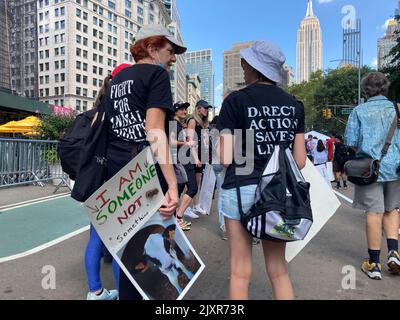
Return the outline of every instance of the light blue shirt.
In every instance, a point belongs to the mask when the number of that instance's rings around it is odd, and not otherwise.
[[[316,147],[313,151],[314,163],[316,165],[324,164],[328,162],[328,154],[326,150],[322,151],[323,152],[318,152]]]
[[[363,157],[367,156],[376,159],[380,159],[382,149],[385,143],[392,123],[395,116],[394,104],[384,96],[377,96],[369,99],[367,102],[356,107],[351,114],[348,121],[345,134],[345,141],[346,145],[358,148],[357,157]],[[380,175],[378,181],[384,182],[400,180],[400,175],[396,174],[396,170],[400,164],[400,130],[397,129],[393,138],[392,143],[388,151],[381,164]]]

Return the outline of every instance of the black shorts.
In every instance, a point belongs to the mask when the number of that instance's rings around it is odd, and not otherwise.
[[[188,178],[188,182],[186,183],[187,189],[187,190],[186,194],[190,197],[192,198],[197,194],[198,190],[196,179],[196,175],[195,166],[192,164],[186,164],[188,165],[184,165],[185,170]]]
[[[344,164],[341,164],[341,163],[337,161],[333,161],[333,172],[345,173],[344,172]]]

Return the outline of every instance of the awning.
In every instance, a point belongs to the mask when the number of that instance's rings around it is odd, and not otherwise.
[[[33,114],[51,114],[52,112],[50,105],[42,102],[15,95],[0,91],[0,108],[5,110],[22,111],[27,112]]]

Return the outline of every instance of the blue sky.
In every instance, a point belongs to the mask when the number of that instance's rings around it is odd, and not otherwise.
[[[177,0],[177,5],[180,13],[182,34],[189,51],[212,48],[213,52],[213,63],[215,75],[215,87],[219,87],[215,94],[215,105],[219,107],[221,103],[222,81],[222,55],[224,50],[229,50],[234,42],[252,41],[266,39],[273,41],[280,46],[287,58],[287,63],[295,69],[296,65],[296,50],[297,32],[301,20],[306,16],[307,0],[249,0],[245,1],[233,0]],[[377,39],[385,33],[384,23],[394,15],[394,10],[397,5],[398,0],[314,0],[314,13],[319,19],[322,27],[324,68],[335,68],[338,63],[329,61],[342,58],[342,29],[341,25],[343,17],[342,8],[347,5],[354,6],[357,18],[362,19],[362,46],[364,50],[364,64],[372,66],[376,63],[377,51]]]

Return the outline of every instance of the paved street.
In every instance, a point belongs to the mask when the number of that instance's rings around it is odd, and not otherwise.
[[[89,224],[81,205],[62,195],[65,190],[60,190],[57,199],[46,199],[40,203],[33,203],[10,210],[10,204],[51,195],[54,188],[50,187],[43,188],[31,186],[0,190],[1,206],[5,206],[9,209],[0,209],[0,261],[4,261],[6,257],[20,254],[57,239],[61,242],[38,252],[5,262],[0,262],[0,300],[17,299],[64,299],[83,300],[86,295],[86,280],[83,262],[84,249],[88,239],[88,232],[84,228]],[[383,281],[370,281],[359,269],[360,263],[366,255],[366,238],[364,232],[364,218],[362,212],[353,210],[347,201],[341,199],[342,205],[336,214],[304,250],[289,265],[297,299],[399,299],[400,277],[392,277],[384,266]],[[213,214],[193,222],[192,230],[187,235],[195,249],[206,265],[205,270],[184,299],[194,299],[221,300],[227,297],[229,282],[229,266],[227,242],[220,239],[219,234],[218,221],[214,206]],[[272,298],[271,288],[266,276],[261,247],[254,245],[254,268],[249,298],[259,300]],[[47,265],[54,266],[56,271],[56,290],[46,290],[42,289],[42,268]],[[356,290],[346,290],[342,289],[342,270],[343,266],[354,266],[356,273]],[[107,263],[101,272],[105,287],[113,288],[111,266]],[[382,261],[386,261],[386,243],[383,244]],[[79,229],[78,234],[74,236],[64,236]],[[351,190],[343,193],[351,199]]]

